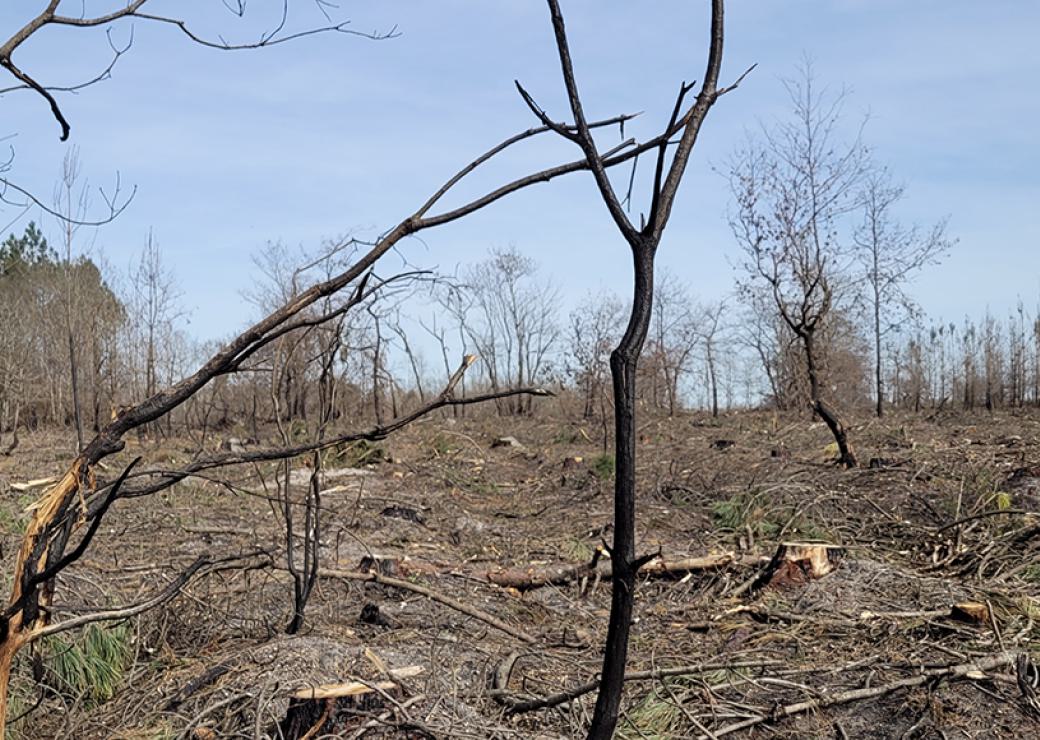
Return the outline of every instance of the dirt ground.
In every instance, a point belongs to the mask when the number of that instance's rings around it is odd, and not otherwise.
[[[165,605],[110,628],[85,630],[46,641],[33,656],[23,650],[13,690],[11,736],[18,738],[248,738],[293,735],[286,714],[302,713],[317,737],[566,738],[583,736],[595,691],[527,712],[522,703],[581,686],[597,675],[609,609],[608,557],[599,555],[597,570],[581,569],[610,538],[612,459],[604,455],[601,424],[538,417],[531,419],[428,419],[379,444],[379,455],[347,451],[329,462],[322,498],[322,571],[299,635],[284,635],[292,611],[292,579],[285,567],[285,533],[270,488],[270,468],[238,468],[218,480],[191,479],[153,497],[118,501],[88,554],[57,584],[55,619],[150,598],[203,553],[215,558],[246,554],[249,566],[207,571]],[[640,550],[669,562],[715,555],[714,566],[645,575],[639,586],[629,665],[642,678],[628,682],[620,738],[1040,738],[1040,705],[1034,692],[1040,602],[1040,414],[967,415],[945,412],[859,423],[853,434],[864,467],[847,472],[834,467],[826,428],[803,418],[748,411],[715,420],[700,414],[641,421],[639,487]],[[5,590],[33,493],[10,485],[57,474],[70,457],[67,437],[37,432],[0,464],[0,520]],[[835,571],[817,580],[755,583],[781,541],[837,544]],[[185,463],[194,449],[188,441],[132,442],[108,464],[111,477],[136,454],[151,468]],[[106,639],[113,671],[105,687],[69,680],[68,657]],[[288,707],[300,688],[361,680],[365,693],[353,700]],[[573,578],[525,590],[510,582],[573,569]],[[512,435],[519,445],[491,446],[499,435]]]

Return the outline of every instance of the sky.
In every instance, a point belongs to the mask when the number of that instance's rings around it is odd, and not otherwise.
[[[396,32],[381,42],[337,33],[315,36],[270,48],[232,53],[195,46],[173,27],[138,20],[113,24],[113,42],[134,41],[107,81],[59,99],[73,130],[66,144],[43,99],[22,90],[0,96],[0,140],[15,153],[8,178],[49,201],[67,150],[77,146],[85,178],[110,192],[115,178],[137,194],[122,215],[77,245],[125,271],[152,229],[183,291],[192,334],[204,340],[225,337],[255,318],[255,307],[242,297],[259,278],[252,257],[273,240],[314,251],[323,240],[349,234],[372,238],[407,216],[459,168],[493,144],[536,123],[513,87],[518,79],[552,116],[564,118],[566,107],[546,6],[533,0],[343,1],[331,13],[357,31]],[[848,91],[845,124],[854,133],[865,119],[864,139],[908,190],[899,217],[926,226],[949,216],[949,235],[958,241],[949,258],[916,281],[912,291],[929,315],[951,320],[1009,311],[1020,296],[1030,308],[1040,303],[1040,146],[1035,135],[1040,113],[1039,3],[1023,0],[982,3],[957,0],[746,0],[728,3],[723,83],[758,64],[739,89],[719,100],[706,121],[658,260],[706,301],[731,291],[738,252],[726,218],[731,202],[723,169],[746,135],[788,111],[781,79],[795,75],[803,59],[812,58],[817,84]],[[629,292],[628,253],[585,172],[510,196],[468,218],[407,240],[385,270],[408,263],[448,271],[483,258],[490,248],[516,245],[562,287],[567,310],[589,291]],[[578,80],[590,119],[642,111],[625,134],[647,139],[662,128],[680,82],[696,80],[705,68],[708,2],[563,0]],[[109,49],[104,30],[48,27],[18,50],[14,60],[45,85],[68,85],[90,78],[107,65]],[[240,20],[218,3],[151,1],[150,12],[175,14],[202,36],[248,42],[278,21],[281,3],[253,0]],[[452,203],[538,169],[578,157],[574,144],[547,136],[518,148],[478,173]],[[290,0],[289,31],[324,25],[317,3]],[[44,3],[3,3],[0,30],[5,38]],[[31,217],[57,232],[53,219],[3,205],[0,226],[19,233]],[[104,12],[120,3],[64,1],[67,14]]]

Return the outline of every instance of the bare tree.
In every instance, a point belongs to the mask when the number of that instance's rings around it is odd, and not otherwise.
[[[953,244],[946,236],[946,221],[941,221],[923,234],[917,227],[904,228],[895,219],[893,210],[904,197],[904,187],[893,183],[886,170],[870,172],[861,194],[863,219],[854,234],[858,260],[866,280],[866,296],[871,320],[874,356],[876,415],[881,418],[884,407],[884,382],[882,346],[885,338],[916,315],[916,304],[906,291],[906,285],[916,273],[928,265],[937,263]]]
[[[612,349],[617,343],[617,328],[621,321],[624,308],[618,296],[606,293],[598,295],[589,294],[571,313],[567,341],[569,349],[568,370],[582,397],[583,418],[591,418],[598,411],[605,419],[609,388],[609,356]]]
[[[475,351],[482,358],[482,367],[492,391],[511,385],[523,385],[541,381],[560,334],[560,329],[555,320],[555,308],[559,303],[558,289],[550,282],[537,279],[537,264],[514,247],[504,249],[492,249],[489,258],[464,271],[462,285],[449,285],[442,293],[442,304],[454,317]],[[508,414],[529,413],[531,404],[525,398],[504,399],[499,406],[500,412]]]
[[[752,352],[759,364],[768,384],[768,400],[770,405],[780,409],[790,409],[791,401],[788,396],[783,357],[786,351],[786,341],[790,334],[782,320],[776,315],[772,297],[761,290],[744,290],[742,296],[741,316],[735,336],[735,341]]]
[[[711,401],[710,405],[713,418],[717,418],[719,414],[719,389],[717,348],[720,332],[723,328],[722,321],[728,309],[725,299],[704,305],[700,311],[699,330],[701,341],[704,347],[704,359],[710,392]]]
[[[424,403],[426,399],[426,394],[423,383],[423,357],[409,339],[403,320],[400,309],[396,309],[389,318],[387,325],[397,338],[398,342],[408,361],[420,402]]]
[[[669,416],[674,416],[680,404],[680,380],[689,372],[695,349],[700,340],[698,321],[694,301],[687,287],[673,273],[662,271],[657,281],[644,364],[650,385],[650,398],[654,408],[666,410]]]
[[[84,446],[84,434],[81,408],[79,375],[80,371],[76,336],[82,333],[79,327],[80,319],[93,313],[84,310],[73,275],[73,250],[81,224],[89,209],[89,194],[85,184],[77,188],[80,177],[79,153],[75,147],[66,154],[63,162],[61,179],[55,189],[54,210],[60,214],[57,225],[61,228],[64,251],[63,275],[65,286],[62,294],[64,307],[65,331],[68,350],[68,362],[74,422],[77,439],[77,452]]]
[[[820,338],[835,304],[849,296],[849,246],[839,237],[840,220],[857,206],[856,196],[868,166],[867,152],[858,137],[846,145],[838,141],[842,96],[827,96],[814,90],[811,68],[806,63],[801,80],[786,83],[793,110],[792,119],[764,131],[761,142],[752,141],[731,166],[731,183],[737,210],[730,223],[745,255],[745,292],[763,284],[771,296],[777,312],[801,344],[804,355],[812,409],[828,426],[839,448],[841,464],[852,468],[857,464],[844,421],[824,395],[826,386]]]
[[[685,170],[705,117],[718,98],[741,81],[726,88],[717,88],[723,51],[723,0],[713,0],[709,51],[705,74],[694,103],[687,108],[684,101],[694,86],[682,84],[664,135],[658,147],[649,210],[640,227],[633,225],[608,175],[606,164],[614,150],[601,153],[586,119],[575,75],[559,0],[548,0],[562,74],[574,123],[570,125],[553,120],[518,82],[518,91],[542,124],[580,147],[607,209],[630,250],[634,273],[633,300],[627,327],[610,360],[615,410],[615,446],[614,539],[610,554],[613,562],[611,611],[598,697],[588,737],[602,740],[612,736],[617,722],[623,688],[637,571],[653,556],[635,556],[635,414],[638,359],[647,336],[652,316],[654,288],[654,260]],[[669,165],[667,161],[672,131],[680,135]]]
[[[135,398],[147,398],[155,394],[160,386],[160,368],[165,358],[171,354],[175,323],[184,313],[180,305],[181,294],[172,271],[164,262],[158,241],[150,230],[143,248],[132,270],[130,280],[130,293],[127,299],[130,321],[128,327],[130,333],[127,349],[135,361],[138,383]]]

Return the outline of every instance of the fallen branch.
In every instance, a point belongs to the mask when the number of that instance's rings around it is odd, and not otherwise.
[[[343,683],[321,685],[302,688],[293,692],[291,696],[296,699],[315,700],[333,699],[356,696],[377,691],[388,691],[398,688],[398,684],[393,680],[370,682],[356,680]],[[421,666],[416,665],[395,669],[390,669],[388,673],[392,679],[405,679],[414,677],[423,673],[425,669]]]
[[[259,556],[269,557],[265,551],[258,551],[244,555],[212,560],[204,556],[200,557],[165,587],[146,600],[131,605],[93,612],[70,618],[61,622],[48,624],[25,634],[25,639],[30,642],[59,633],[79,628],[91,623],[126,619],[143,613],[171,600],[180,594],[186,584],[201,571],[203,575],[224,570],[263,567],[269,564],[269,560],[252,561]]]
[[[603,579],[611,579],[612,569],[609,564],[605,567],[598,569],[599,559],[598,554],[588,563],[583,565],[555,567],[541,570],[511,568],[507,569],[490,570],[480,575],[482,579],[504,588],[511,588],[521,591],[528,591],[547,586],[561,586],[594,575]],[[733,553],[675,560],[667,560],[657,557],[645,565],[639,572],[650,577],[662,577],[724,567],[733,563],[735,559]]]
[[[720,737],[763,724],[774,722],[787,717],[832,706],[883,696],[901,689],[912,688],[938,678],[964,679],[979,680],[987,678],[984,672],[1014,664],[1017,656],[1013,654],[1004,652],[978,661],[925,670],[918,675],[879,686],[845,691],[804,701],[776,707],[769,715],[758,715],[736,722],[713,731],[711,735],[699,735],[698,740],[708,740],[712,737]]]
[[[199,690],[208,686],[230,671],[230,666],[225,662],[210,668],[174,693],[163,706],[163,710],[168,712],[174,710]]]
[[[373,582],[417,593],[481,621],[517,639],[530,644],[537,643],[536,638],[514,627],[492,615],[425,587],[411,582],[394,578],[372,571],[352,571],[329,569],[320,569],[318,573],[320,577]]]
[[[507,692],[505,684],[518,656],[512,652],[496,672],[494,690],[492,694],[496,701],[506,705],[508,714],[518,714],[557,706],[571,701],[595,690],[599,684],[599,677],[569,689],[549,696],[519,699]],[[625,681],[659,680],[663,678],[715,671],[769,667],[782,664],[780,660],[765,659],[754,661],[724,662],[686,665],[643,671],[628,672],[625,676]]]

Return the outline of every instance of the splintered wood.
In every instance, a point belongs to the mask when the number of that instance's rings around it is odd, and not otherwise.
[[[298,699],[323,699],[349,697],[377,691],[389,691],[397,688],[397,684],[392,681],[365,682],[361,681],[351,681],[343,683],[322,685],[298,689],[291,696]],[[416,665],[388,671],[391,678],[400,680],[414,677],[420,675],[425,669],[421,666]]]

